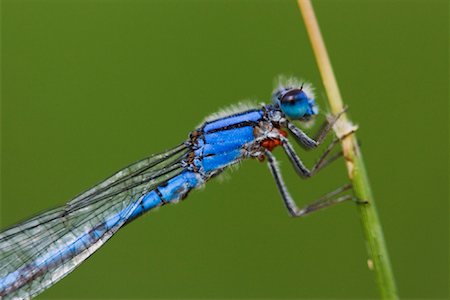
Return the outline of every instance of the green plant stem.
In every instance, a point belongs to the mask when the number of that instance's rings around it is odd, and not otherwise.
[[[342,147],[349,177],[353,185],[354,193],[357,199],[361,199],[363,201],[357,205],[357,210],[359,214],[362,225],[369,257],[367,262],[369,269],[373,270],[375,274],[380,293],[382,299],[398,299],[395,282],[388,255],[380,222],[378,216],[362,156],[354,133],[342,139]],[[318,65],[332,112],[336,114],[343,110],[344,106],[338,86],[318,24],[310,0],[297,0],[300,8]],[[344,114],[340,119],[335,129],[337,136],[344,136],[353,125],[349,122],[348,117]]]

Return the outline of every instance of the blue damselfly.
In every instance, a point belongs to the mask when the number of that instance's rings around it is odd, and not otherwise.
[[[290,80],[275,88],[271,104],[251,107],[240,105],[211,116],[201,125],[190,133],[186,141],[167,151],[149,157],[130,165],[62,206],[48,211],[0,232],[0,297],[5,298],[15,298],[26,299],[34,297],[68,274],[101,246],[123,226],[151,209],[184,199],[190,191],[201,186],[228,167],[248,158],[267,161],[285,205],[290,215],[298,217],[327,206],[349,199],[350,195],[337,196],[350,186],[346,186],[301,209],[296,206],[284,183],[276,160],[271,151],[278,146],[282,147],[298,174],[305,178],[313,176],[316,172],[340,155],[328,156],[340,139],[334,138],[316,164],[310,170],[303,164],[288,139],[288,134],[305,149],[312,149],[320,145],[340,115],[329,117],[315,139],[311,138],[291,121],[306,121],[319,114],[311,85]]]

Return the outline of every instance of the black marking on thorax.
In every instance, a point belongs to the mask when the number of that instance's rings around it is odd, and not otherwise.
[[[258,125],[258,122],[256,121],[244,121],[237,123],[233,124],[218,128],[213,129],[208,131],[207,134],[212,133],[224,131],[232,129],[240,128],[249,126],[253,126],[251,127]]]

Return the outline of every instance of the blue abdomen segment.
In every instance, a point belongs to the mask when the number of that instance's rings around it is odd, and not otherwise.
[[[37,257],[27,265],[9,274],[4,277],[0,278],[0,291],[14,290],[14,285],[19,281],[27,282],[32,279],[34,275],[39,274],[40,270],[48,270],[56,268],[63,262],[70,260],[94,245],[110,230],[118,224],[122,223],[126,217],[126,224],[138,216],[156,207],[169,202],[173,202],[182,199],[187,196],[189,191],[203,184],[203,178],[197,173],[185,170],[172,178],[166,183],[155,188],[143,196],[138,196],[127,206],[104,221],[96,224],[79,236],[72,236],[73,240],[70,244],[62,243],[60,246],[56,245],[52,250]],[[129,214],[130,208],[136,207],[133,212]],[[140,204],[136,206],[136,201],[140,201]],[[30,273],[33,270],[35,274]]]
[[[141,203],[133,212],[130,216],[128,222],[140,215],[160,205],[168,202],[172,202],[180,200],[186,197],[189,191],[202,185],[203,181],[200,174],[190,171],[183,171],[183,172],[167,181],[167,183],[160,185],[148,193],[142,198]]]

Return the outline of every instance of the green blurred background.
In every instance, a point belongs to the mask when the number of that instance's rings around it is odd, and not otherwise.
[[[23,1],[3,0],[1,18],[1,223],[3,227],[43,210],[60,204],[131,162],[176,145],[210,113],[243,99],[269,100],[274,78],[280,73],[308,78],[317,88],[319,105],[326,110],[324,91],[310,45],[295,1],[92,1],[82,0],[56,1]],[[349,203],[298,220],[288,217],[267,167],[255,161],[247,161],[224,182],[211,181],[205,190],[193,192],[185,202],[150,213],[125,228],[78,269],[42,295],[39,299],[138,298],[274,298],[378,298],[373,276],[366,266],[367,255],[356,209]],[[404,298],[447,298],[449,281],[448,126],[448,1],[334,1],[313,1],[343,95],[354,121],[360,125],[358,133],[376,198],[400,294]],[[281,160],[288,186],[298,202],[303,204],[347,182],[344,165],[341,160],[311,180],[300,181],[279,149],[274,152]],[[301,153],[310,166],[320,151]]]

